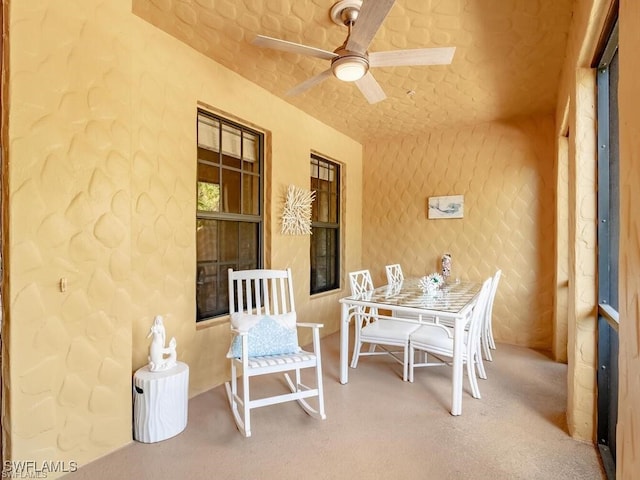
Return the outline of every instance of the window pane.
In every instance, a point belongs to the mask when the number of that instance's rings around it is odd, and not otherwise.
[[[243,177],[243,195],[242,199],[243,203],[243,214],[258,215],[259,213],[259,177],[252,175],[245,175]]]
[[[198,146],[215,152],[219,152],[219,146],[220,124],[218,120],[204,115],[198,115],[198,127],[197,131],[198,141]]]
[[[217,232],[217,221],[213,220],[203,220],[201,219],[197,221],[196,241],[197,251],[197,258],[198,264],[203,263],[212,263],[218,261]]]
[[[216,164],[216,165],[220,163],[220,153],[212,151],[202,148],[198,148],[198,160],[207,162],[211,164]]]
[[[328,211],[329,222],[333,223],[337,223],[338,213],[338,199],[337,195],[331,195],[330,198],[329,213]]]
[[[238,258],[239,248],[238,250],[239,237],[238,226],[237,222],[220,222],[220,233],[221,255],[221,262],[230,262],[235,260]]]
[[[239,224],[239,235],[240,249],[239,262],[242,269],[257,268],[258,264],[258,248],[259,244],[258,239],[258,224],[254,223],[243,222]]]
[[[241,198],[240,181],[241,177],[240,172],[226,169],[222,170],[223,197],[222,199],[223,211],[229,213],[241,213],[240,204]]]
[[[220,212],[220,194],[219,171],[218,167],[211,166],[206,164],[200,164],[198,170],[198,187],[197,191],[198,195],[197,202],[197,207],[198,211],[211,212]]]
[[[259,174],[259,164],[256,162],[242,161],[242,166],[243,172],[248,173]]]
[[[257,136],[248,132],[243,132],[243,155],[242,157],[245,163],[255,163],[258,157],[258,141]]]
[[[218,234],[217,230],[218,226],[218,222],[214,220],[197,220],[197,227],[196,237],[197,245],[197,276],[196,280],[197,312],[198,319],[213,315],[222,308],[224,308],[225,298],[221,298],[221,293],[218,289],[220,275],[218,269],[218,248],[217,244]]]
[[[329,222],[330,219],[329,214],[329,196],[327,192],[320,191],[322,192],[317,193],[316,197],[318,201],[318,215],[317,220],[320,222]]]
[[[241,133],[240,129],[230,125],[224,124],[222,127],[222,152],[226,155],[236,158],[241,158]]]

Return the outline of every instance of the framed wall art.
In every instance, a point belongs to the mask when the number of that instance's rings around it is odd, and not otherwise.
[[[428,198],[428,219],[446,219],[463,218],[464,212],[464,195],[453,195],[451,196],[437,196]]]

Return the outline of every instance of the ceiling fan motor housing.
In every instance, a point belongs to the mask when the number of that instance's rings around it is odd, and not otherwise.
[[[343,81],[356,81],[363,77],[369,70],[369,63],[367,55],[351,51],[345,49],[344,45],[335,50],[335,52],[338,56],[331,60],[332,71],[337,78]]]

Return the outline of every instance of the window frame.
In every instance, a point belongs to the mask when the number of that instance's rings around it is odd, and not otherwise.
[[[311,190],[315,191],[315,196],[312,206],[311,226],[312,232],[310,244],[310,294],[314,295],[341,289],[340,273],[341,269],[341,229],[342,177],[342,165],[319,154],[311,153],[310,158],[311,173],[310,178]],[[329,184],[329,189],[318,190],[319,172],[318,177],[314,177],[314,164],[320,172],[321,165],[328,167],[328,171],[335,171],[334,178]],[[333,206],[335,214],[335,221],[331,218],[324,220],[318,218],[318,214],[321,210],[319,203],[325,195],[335,198]],[[333,259],[332,268],[325,263],[325,279],[330,275],[333,280],[317,287],[317,280],[319,275],[318,264],[318,258]],[[319,232],[322,228],[326,233],[331,232],[331,241],[325,242],[325,247],[334,247],[325,255],[318,254],[316,241],[320,236]],[[330,198],[328,208],[331,215],[332,207]],[[328,238],[325,234],[323,238]]]
[[[264,148],[264,133],[220,115],[198,107],[196,118],[197,161],[196,176],[196,212],[196,260],[195,264],[196,304],[196,323],[222,318],[229,314],[228,303],[228,269],[240,270],[250,268],[264,268],[264,211],[265,207],[264,192],[265,161]],[[239,176],[238,197],[238,212],[226,212],[221,199],[217,210],[200,210],[200,185],[203,166],[216,169],[221,191],[223,191],[227,175],[235,175]],[[215,221],[216,237],[214,241],[216,253],[210,261],[201,259],[198,232],[205,221]],[[216,279],[214,291],[216,310],[206,310],[201,316],[201,300],[210,297],[200,295],[200,290],[205,285],[202,274],[205,263],[212,266],[215,273],[208,274]],[[201,117],[219,122],[218,137],[216,145],[217,152],[203,145],[200,140],[200,127]],[[252,256],[243,260],[242,253],[247,249],[242,246],[243,231],[248,223],[255,228],[255,245]],[[223,233],[229,226],[237,228],[236,245],[231,248],[233,258],[222,258],[229,249],[223,249]],[[237,153],[225,152],[224,132],[239,131],[240,139]],[[245,135],[255,138],[255,154],[246,154]],[[244,197],[249,192],[253,202],[248,207],[253,210],[247,214],[242,211],[247,207]],[[243,167],[245,162],[257,161],[257,167],[252,171]],[[246,181],[255,182],[254,177],[258,180],[249,191],[245,190]],[[205,154],[209,156],[217,156],[218,161],[202,158]],[[232,166],[235,161],[240,166]]]

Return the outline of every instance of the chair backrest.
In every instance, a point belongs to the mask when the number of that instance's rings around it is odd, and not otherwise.
[[[490,322],[492,317],[493,304],[495,299],[496,294],[499,281],[501,277],[501,270],[497,270],[493,277],[491,285],[491,289],[487,305],[486,312],[486,316],[487,322]]]
[[[469,322],[467,344],[468,352],[471,352],[478,348],[484,323],[484,319],[486,314],[487,302],[488,302],[491,290],[492,278],[490,277],[484,281],[477,299],[476,303],[473,307],[471,314],[471,318]]]
[[[235,271],[231,269],[228,270],[229,280],[229,313],[239,312],[272,315],[282,314],[295,311],[295,307],[291,269],[282,270],[259,269]]]
[[[360,271],[349,272],[349,277],[351,292],[352,295],[357,295],[366,291],[369,291],[374,289],[372,278],[370,274],[369,270],[360,270]]]
[[[403,283],[404,277],[401,266],[400,264],[393,264],[391,265],[386,265],[385,269],[386,269],[387,282],[389,285]]]

